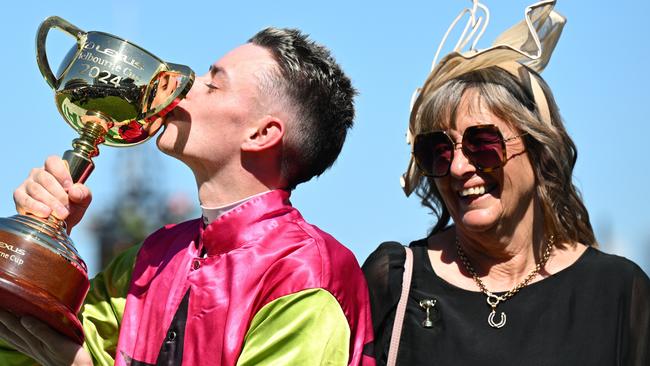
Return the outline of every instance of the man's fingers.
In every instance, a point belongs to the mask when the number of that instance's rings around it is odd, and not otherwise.
[[[39,344],[42,348],[42,358],[58,364],[67,365],[92,365],[92,360],[89,355],[82,346],[56,331],[43,322],[31,316],[25,316],[20,319],[21,324],[38,340]]]
[[[72,180],[67,163],[58,156],[51,156],[46,159],[44,167],[46,172],[48,172],[52,177],[56,179],[59,184],[65,189],[69,189],[73,184]]]
[[[81,208],[85,209],[90,205],[92,198],[92,193],[88,187],[80,183],[76,183],[68,190],[69,200],[74,203]]]
[[[68,183],[66,189],[59,180],[49,172],[45,170],[39,170],[32,178],[34,184],[42,186],[52,196],[60,203],[63,205],[68,205],[68,194],[66,190],[70,188],[73,185]],[[26,185],[26,188],[29,188],[29,185]]]
[[[22,188],[15,190],[13,196],[14,199],[16,210],[19,214],[25,214],[30,213],[36,216],[44,218],[48,217],[52,213],[52,209],[45,204],[34,199],[27,194],[24,187],[20,187]]]
[[[57,352],[65,342],[73,342],[54,330],[46,324],[30,316],[25,316],[20,319],[21,325],[35,338],[45,346],[51,353],[56,354]]]
[[[27,353],[28,349],[26,345],[22,339],[18,337],[4,325],[4,323],[0,317],[0,339],[4,340],[7,344],[19,352],[25,354]]]
[[[69,210],[63,205],[68,205],[67,193],[57,184],[53,186],[44,186],[43,184],[32,181],[27,181],[24,186],[25,192],[31,199],[39,203],[46,205],[57,218],[64,219],[69,215]],[[33,202],[25,198],[25,204],[33,203]],[[43,206],[34,204],[39,208]]]
[[[21,352],[36,359],[40,359],[42,346],[39,340],[32,335],[21,323],[18,317],[6,312],[0,311],[0,322],[4,325],[5,329],[9,332],[8,336],[13,344],[19,346]]]

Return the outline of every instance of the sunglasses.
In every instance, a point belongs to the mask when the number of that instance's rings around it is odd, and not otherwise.
[[[485,125],[476,125],[469,127],[464,131],[461,143],[457,143],[444,131],[438,131],[419,134],[415,136],[412,153],[418,167],[425,176],[438,178],[448,175],[457,145],[461,145],[462,151],[471,164],[475,166],[479,171],[488,172],[501,167],[507,162],[506,149],[506,143],[527,134],[525,133],[505,139],[496,125],[487,124]]]

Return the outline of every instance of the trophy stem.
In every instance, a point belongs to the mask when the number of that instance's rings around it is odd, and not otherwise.
[[[99,122],[89,121],[82,128],[80,137],[73,140],[72,145],[74,149],[66,151],[63,156],[63,160],[67,160],[73,182],[84,183],[94,169],[93,157],[99,155],[98,145],[104,141],[104,137],[106,133],[106,129]]]

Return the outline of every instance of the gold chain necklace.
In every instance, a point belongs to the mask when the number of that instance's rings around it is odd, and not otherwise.
[[[502,295],[496,295],[489,291],[477,275],[473,267],[470,263],[461,247],[458,239],[456,237],[456,247],[458,255],[467,270],[472,276],[474,280],[480,289],[487,297],[487,303],[492,309],[488,317],[488,324],[492,327],[497,329],[503,327],[506,322],[506,316],[505,312],[501,312],[499,321],[495,323],[496,309],[500,302],[504,302],[513,296],[522,288],[528,285],[531,280],[535,277],[544,266],[548,260],[555,240],[555,236],[550,236],[546,243],[546,247],[541,259],[534,269],[530,272],[526,278],[509,291]]]

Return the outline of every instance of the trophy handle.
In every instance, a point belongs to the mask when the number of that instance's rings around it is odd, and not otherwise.
[[[47,83],[54,89],[58,88],[60,82],[54,75],[50,67],[46,53],[46,41],[49,31],[53,28],[57,28],[67,33],[77,39],[77,43],[81,43],[82,38],[86,33],[65,20],[57,16],[52,16],[45,19],[38,28],[36,40],[37,63],[39,68]]]

